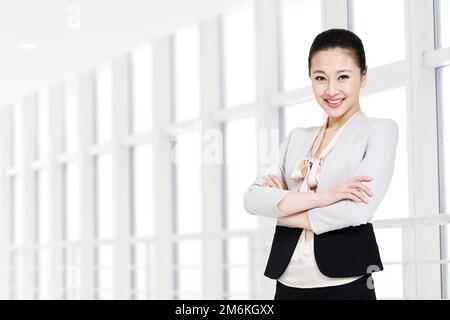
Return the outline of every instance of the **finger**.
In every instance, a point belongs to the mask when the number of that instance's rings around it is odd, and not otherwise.
[[[276,176],[274,177],[277,178],[282,187],[282,189],[283,189],[287,190],[288,188],[283,178],[284,177]]]
[[[358,202],[363,202],[367,203],[367,199],[365,199],[364,195],[360,192],[353,188],[345,188],[345,193],[348,194],[352,195],[352,200],[353,199],[354,199],[353,197],[357,197],[360,201]]]
[[[269,177],[274,184],[275,184],[277,188],[283,189],[283,185],[280,182],[278,178],[278,177],[271,175],[269,175]]]
[[[352,193],[363,201],[363,202],[368,203],[368,200],[361,191],[354,189],[352,189]]]
[[[372,197],[373,195],[373,193],[369,187],[361,183],[357,183],[358,187],[362,190],[368,195]]]
[[[373,180],[373,177],[369,176],[358,176],[353,179],[351,180],[358,181],[369,181]]]
[[[285,182],[284,181],[283,177],[277,176],[275,176],[271,175],[271,176],[273,179],[274,180],[278,183],[278,185],[282,186],[282,187],[287,189],[287,186]]]
[[[273,184],[275,188],[279,188],[280,187],[274,177],[275,176],[273,176],[269,174],[268,179],[270,182],[271,183]]]
[[[353,200],[357,202],[361,202],[363,201],[351,193],[347,193],[346,196],[347,198]]]
[[[269,187],[277,188],[276,184],[268,177],[265,179],[267,179],[266,182],[267,183]]]
[[[356,189],[360,189],[366,193],[364,194],[366,194],[372,197],[373,195],[373,193],[370,188],[363,184],[359,182],[355,182],[350,184],[351,187]]]

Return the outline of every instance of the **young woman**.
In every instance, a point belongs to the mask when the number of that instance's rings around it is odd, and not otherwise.
[[[359,95],[367,80],[367,69],[363,44],[357,35],[344,29],[329,29],[317,35],[312,44],[308,57],[309,73],[315,98],[327,116],[322,126],[293,129],[281,144],[276,166],[272,166],[268,175],[257,177],[244,194],[244,207],[249,214],[278,218],[270,253],[264,275],[277,280],[275,299],[377,299],[371,274],[383,269],[371,221],[372,217],[387,191],[393,174],[398,137],[398,125],[391,119],[367,117],[360,107]]]

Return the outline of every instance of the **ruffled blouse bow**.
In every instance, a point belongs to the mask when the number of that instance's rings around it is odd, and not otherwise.
[[[308,178],[307,183],[310,189],[316,189],[318,184],[318,176],[323,163],[324,157],[318,158],[311,156],[302,159],[295,165],[291,175],[291,178],[296,180]]]

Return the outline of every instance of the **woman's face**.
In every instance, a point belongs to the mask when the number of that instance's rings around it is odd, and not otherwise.
[[[367,74],[361,76],[361,71],[348,51],[341,48],[334,48],[315,53],[311,60],[311,80],[315,98],[320,105],[330,117],[338,118],[345,114],[351,110],[355,112],[360,109],[359,102],[359,97],[360,89],[365,86],[367,79]]]

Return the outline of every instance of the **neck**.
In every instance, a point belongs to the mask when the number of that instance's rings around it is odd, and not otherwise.
[[[343,125],[355,114],[361,111],[360,107],[355,109],[351,109],[349,110],[344,114],[338,118],[335,118],[328,116],[328,120],[326,129],[329,130],[333,131],[338,129]]]

